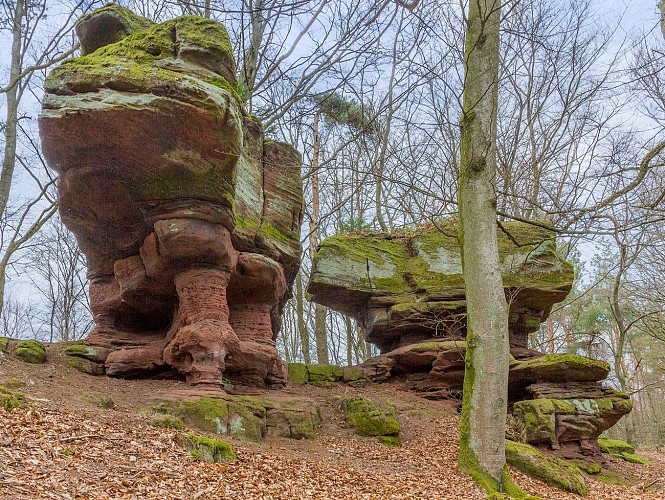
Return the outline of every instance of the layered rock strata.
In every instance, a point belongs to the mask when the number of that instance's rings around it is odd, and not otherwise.
[[[363,378],[377,382],[395,382],[428,398],[461,400],[465,366],[466,306],[457,227],[454,221],[442,221],[430,227],[396,235],[339,235],[324,240],[315,257],[308,290],[314,301],[353,317],[362,329],[365,339],[379,347],[381,355],[370,359],[358,367]],[[536,446],[553,450],[567,458],[587,458],[602,462],[597,437],[632,409],[628,396],[602,386],[601,382],[609,375],[609,365],[603,361],[569,354],[544,354],[527,347],[528,334],[536,331],[549,315],[553,305],[564,299],[571,289],[573,278],[572,266],[557,254],[554,235],[536,226],[519,223],[507,223],[498,234],[504,285],[510,309],[509,322],[511,357],[509,384],[509,402],[513,420],[524,440]]]
[[[87,260],[91,304],[96,326],[87,341],[91,352],[73,353],[95,365],[88,371],[116,376],[142,376],[162,372],[184,376],[191,384],[221,385],[223,376],[252,385],[283,386],[287,371],[274,346],[283,306],[289,296],[300,258],[299,230],[302,219],[302,188],[300,178],[300,155],[289,145],[265,140],[260,121],[245,113],[237,88],[235,63],[227,32],[218,22],[188,15],[156,25],[121,7],[111,4],[82,17],[76,25],[83,56],[67,60],[50,73],[46,81],[40,127],[43,150],[50,167],[57,171],[59,207],[63,222],[74,233]]]
[[[339,235],[324,239],[317,252],[308,289],[314,301],[355,318],[363,330],[366,340],[376,345],[384,353],[399,347],[434,338],[466,338],[464,285],[459,245],[457,238],[458,229],[455,221],[443,221],[429,227],[402,234]],[[509,222],[498,234],[505,289],[510,305],[510,346],[526,347],[528,334],[537,330],[550,313],[552,306],[566,297],[572,287],[573,267],[558,255],[553,235],[536,226]]]

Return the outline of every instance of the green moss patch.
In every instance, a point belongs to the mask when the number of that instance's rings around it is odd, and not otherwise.
[[[4,386],[9,389],[16,389],[25,385],[25,383],[20,380],[13,378],[9,378],[4,382]]]
[[[342,406],[346,414],[347,420],[351,426],[355,429],[356,433],[362,436],[370,436],[380,438],[380,441],[393,446],[399,443],[399,438],[401,429],[400,424],[396,417],[396,411],[393,405],[387,404],[379,404],[369,398],[361,397],[346,398],[342,402]]]
[[[247,396],[226,396],[218,398],[201,398],[189,401],[164,401],[152,408],[153,413],[175,417],[183,421],[184,425],[222,436],[231,436],[256,441],[262,440],[267,433],[294,439],[313,438],[321,422],[318,406],[298,401],[274,402],[263,398]]]
[[[297,385],[303,385],[308,383],[309,377],[307,367],[304,363],[289,363],[287,367],[288,371],[288,379],[290,383]]]
[[[506,459],[508,464],[523,473],[560,489],[582,495],[587,494],[587,485],[583,474],[579,468],[567,461],[541,451],[529,445],[506,440]]]
[[[8,411],[21,407],[26,405],[26,399],[24,393],[11,391],[4,387],[0,385],[0,407]]]
[[[38,364],[42,364],[46,362],[46,352],[44,344],[42,342],[32,339],[34,340],[26,340],[17,342],[16,347],[13,352],[13,355],[25,362]]]
[[[593,477],[605,484],[619,486],[629,486],[630,482],[624,477],[618,473],[610,471],[603,471]]]
[[[650,465],[653,463],[645,457],[641,456],[637,454],[625,452],[618,454],[611,455],[622,459],[628,462],[637,464],[646,465]]]
[[[0,353],[7,353],[9,349],[9,341],[10,339],[6,337],[0,337]]]
[[[159,418],[155,418],[151,420],[151,425],[154,427],[170,429],[180,430],[185,427],[184,423],[180,418],[168,416],[164,416]]]
[[[577,467],[584,472],[591,475],[599,474],[602,470],[601,466],[597,463],[592,461],[582,460],[570,460],[569,462]]]
[[[625,441],[616,439],[611,439],[600,437],[598,439],[598,443],[602,452],[611,454],[616,453],[635,453],[635,447]]]
[[[237,457],[230,444],[226,441],[220,439],[212,438],[193,433],[189,433],[179,440],[180,444],[191,453],[192,458],[213,463],[218,463],[231,461],[235,461]]]

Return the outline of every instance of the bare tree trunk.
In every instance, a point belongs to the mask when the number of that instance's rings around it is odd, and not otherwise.
[[[505,462],[505,424],[507,409],[509,354],[508,309],[503,286],[497,239],[496,204],[496,133],[498,89],[500,4],[499,0],[479,0],[470,2],[465,45],[465,79],[462,110],[459,187],[460,235],[466,293],[468,330],[458,466],[468,473],[491,493],[497,491],[511,493],[511,488],[517,488],[510,481]]]
[[[551,316],[548,318],[546,323],[547,333],[548,353],[555,353],[554,330],[553,320]]]
[[[346,315],[345,319],[346,333],[346,340],[347,362],[347,366],[351,366],[353,363],[353,354],[354,334],[352,322],[350,317]]]
[[[250,34],[250,43],[243,56],[243,66],[239,76],[239,83],[249,95],[249,103],[250,113],[252,103],[251,96],[255,85],[259,67],[259,59],[261,47],[267,23],[264,0],[257,0],[255,3],[251,0],[248,3],[250,14],[251,23]]]
[[[4,135],[5,148],[0,176],[0,214],[4,214],[8,203],[16,160],[19,94],[22,54],[22,21],[25,14],[25,5],[24,0],[16,0],[12,29],[12,43],[9,81],[11,86],[7,91],[6,104],[7,108]]]
[[[302,353],[305,364],[311,364],[309,335],[304,316],[304,298],[301,273],[299,271],[296,277],[296,303],[297,325]]]
[[[313,128],[313,134],[314,138],[313,143],[312,170],[311,180],[312,184],[312,211],[309,226],[310,231],[309,235],[310,253],[310,257],[313,261],[318,243],[318,235],[320,204],[319,195],[319,181],[318,176],[320,144],[319,127],[320,113],[317,111],[314,117]],[[315,337],[317,356],[317,362],[320,364],[329,364],[329,358],[327,341],[326,318],[326,308],[318,304],[315,304]]]

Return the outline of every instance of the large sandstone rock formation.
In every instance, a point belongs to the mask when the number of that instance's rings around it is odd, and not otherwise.
[[[221,385],[222,376],[254,385],[282,386],[285,382],[285,367],[274,346],[282,308],[289,295],[300,257],[299,231],[302,218],[302,191],[299,168],[301,157],[290,145],[265,140],[259,120],[246,114],[236,88],[235,65],[227,31],[217,22],[188,15],[156,25],[112,3],[81,18],[76,25],[83,56],[65,61],[46,80],[40,127],[43,150],[51,168],[58,172],[59,208],[63,222],[74,233],[87,259],[91,306],[96,326],[87,341],[90,347],[75,352],[92,363],[91,372],[103,370],[111,376],[138,376],[167,371],[184,375],[189,383]]]
[[[382,354],[358,366],[365,378],[379,382],[395,382],[428,398],[461,400],[466,342],[466,308],[457,227],[455,221],[442,221],[433,226],[399,234],[339,235],[323,240],[315,258],[308,290],[314,301],[355,318],[362,329],[366,340],[378,346]],[[498,234],[505,289],[510,308],[509,323],[511,354],[509,400],[514,422],[524,440],[534,445],[552,449],[569,458],[591,458],[602,461],[597,437],[631,409],[630,398],[600,384],[609,375],[609,365],[602,361],[569,354],[544,354],[527,348],[528,334],[536,331],[549,315],[553,305],[564,299],[572,287],[573,267],[558,255],[554,235],[533,225],[508,222]]]
[[[433,226],[402,234],[386,235],[340,235],[331,237],[322,242],[316,254],[308,290],[314,301],[355,318],[362,327],[367,340],[378,346],[382,353],[398,347],[433,338],[466,338],[464,286],[459,245],[457,238],[458,227],[454,221],[442,221]],[[509,223],[498,235],[506,294],[510,301],[510,341],[512,346],[526,347],[528,333],[536,331],[549,314],[553,305],[564,299],[571,289],[573,277],[573,267],[556,253],[556,240],[544,230],[532,225]]]

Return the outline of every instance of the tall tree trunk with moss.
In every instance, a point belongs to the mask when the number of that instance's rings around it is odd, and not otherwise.
[[[497,240],[496,203],[496,132],[498,89],[500,2],[496,0],[474,0],[469,3],[469,10],[465,44],[465,81],[462,112],[459,186],[460,238],[466,293],[468,331],[458,466],[469,474],[489,492],[501,492],[512,493],[511,488],[516,488],[510,481],[505,462],[505,425],[507,406],[509,356],[508,309],[503,287]]]
[[[320,144],[319,127],[320,113],[318,110],[314,116],[313,129],[313,144],[311,180],[312,184],[312,209],[309,226],[309,231],[310,257],[313,262],[318,242],[319,213],[320,209],[318,171]],[[327,340],[326,319],[326,307],[315,303],[315,337],[317,357],[318,364],[328,364],[329,360]]]

